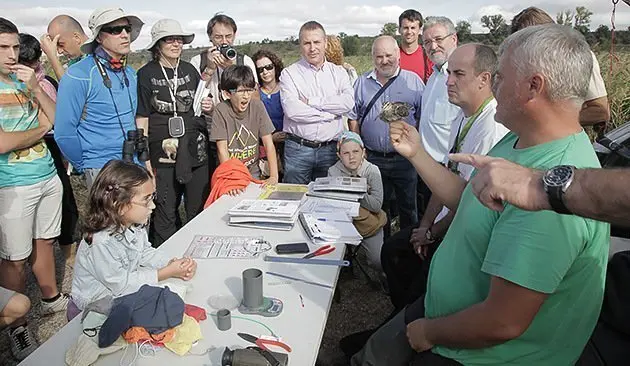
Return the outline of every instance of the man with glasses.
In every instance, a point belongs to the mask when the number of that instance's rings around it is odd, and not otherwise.
[[[54,104],[39,84],[33,69],[18,63],[20,45],[17,26],[6,19],[0,17],[0,287],[1,327],[8,317],[4,310],[15,293],[24,293],[26,289],[26,262],[30,259],[32,269],[41,290],[41,314],[46,315],[65,310],[69,301],[68,296],[59,292],[56,281],[53,245],[56,237],[60,235],[62,186],[49,151],[43,137],[52,127],[55,119]],[[9,334],[12,354],[20,361],[36,348],[35,341],[30,335],[21,312],[12,319]]]
[[[448,58],[458,45],[458,39],[454,25],[451,20],[445,17],[427,17],[423,28],[422,41],[424,49],[433,63],[433,72],[427,82],[422,98],[422,112],[420,120],[420,132],[423,144],[434,160],[441,163],[444,159],[448,151],[448,142],[452,124],[460,111],[459,107],[450,103],[446,84],[447,80]],[[418,212],[423,214],[432,193],[421,178],[418,182]]]
[[[55,138],[62,152],[75,169],[85,174],[86,182],[89,189],[100,169],[110,160],[122,158],[122,147],[128,131],[136,129],[135,117],[137,104],[137,80],[135,71],[127,64],[127,56],[130,52],[130,44],[139,36],[143,23],[138,17],[125,13],[120,7],[95,10],[87,23],[93,34],[80,49],[88,56],[79,62],[71,66],[61,80],[58,93],[56,114],[58,123],[55,127]]]
[[[254,75],[254,81],[258,82],[255,64],[249,56],[236,52],[233,46],[236,39],[237,27],[234,19],[224,14],[217,14],[209,20],[207,27],[207,34],[212,46],[200,54],[191,58],[190,63],[198,69],[201,74],[202,78],[208,82],[207,86],[210,90],[210,96],[215,107],[223,100],[219,86],[223,70],[232,65],[244,65],[249,67]],[[228,49],[232,49],[234,53],[227,52]],[[257,99],[257,94],[253,96]]]
[[[206,81],[206,87],[209,91],[209,100],[204,104],[209,112],[204,112],[206,119],[209,134],[212,125],[211,116],[212,109],[224,100],[220,87],[220,82],[223,71],[228,67],[232,65],[244,65],[250,68],[254,76],[254,80],[257,88],[258,79],[255,65],[252,59],[248,56],[237,52],[233,47],[236,38],[237,26],[234,19],[224,14],[215,14],[209,21],[207,25],[207,34],[212,46],[198,55],[191,58],[190,63],[200,72],[202,79]],[[209,152],[210,174],[211,176],[218,163],[217,147],[215,142],[211,140]],[[253,98],[259,99],[258,93],[254,93]]]
[[[438,162],[442,162],[448,151],[448,141],[452,124],[461,109],[449,102],[446,82],[448,77],[448,59],[451,53],[456,49],[458,42],[456,31],[452,21],[445,17],[427,17],[423,28],[422,41],[425,49],[434,65],[434,71],[428,81],[423,95],[422,112],[420,122],[420,131],[423,143],[429,154]]]
[[[284,153],[285,164],[284,183],[306,184],[318,177],[327,176],[328,169],[337,162],[336,147],[336,139],[344,129],[342,116],[350,111],[354,105],[353,89],[345,68],[326,61],[325,54],[327,39],[323,26],[316,21],[309,21],[300,27],[299,36],[301,59],[283,70],[280,77],[281,100],[284,112],[283,130],[288,133]]]

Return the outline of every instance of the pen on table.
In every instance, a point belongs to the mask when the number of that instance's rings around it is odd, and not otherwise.
[[[301,294],[299,294],[300,301],[301,303],[301,307],[304,308],[304,303],[303,298]]]
[[[348,220],[341,220],[331,219],[321,218],[316,219],[319,221],[328,222],[326,221],[331,222],[351,222]]]

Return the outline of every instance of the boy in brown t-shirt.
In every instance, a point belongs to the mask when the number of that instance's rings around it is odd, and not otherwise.
[[[253,99],[252,95],[255,91],[255,83],[253,74],[249,67],[240,65],[227,67],[222,73],[220,87],[224,100],[213,110],[210,132],[210,140],[216,141],[219,163],[234,158],[241,160],[248,169],[254,178],[260,178],[259,157],[259,141],[262,140],[269,163],[270,169],[270,176],[266,181],[267,185],[278,183],[277,157],[272,139],[272,134],[275,129],[267,113],[263,103],[257,99]]]

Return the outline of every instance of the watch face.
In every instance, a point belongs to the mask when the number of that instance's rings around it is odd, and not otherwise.
[[[546,186],[553,187],[561,187],[570,180],[573,174],[573,167],[566,165],[560,165],[562,166],[557,166],[547,171],[544,176],[544,182]]]

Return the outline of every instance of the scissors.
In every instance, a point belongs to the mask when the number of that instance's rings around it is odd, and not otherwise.
[[[266,345],[270,345],[279,347],[290,353],[292,350],[290,346],[282,342],[273,340],[259,338],[247,333],[237,333],[237,335],[246,341],[256,344],[260,348],[267,351],[270,351]]]
[[[336,249],[334,246],[330,245],[325,245],[315,251],[304,256],[303,259],[309,259],[318,256],[324,255],[332,252]]]

